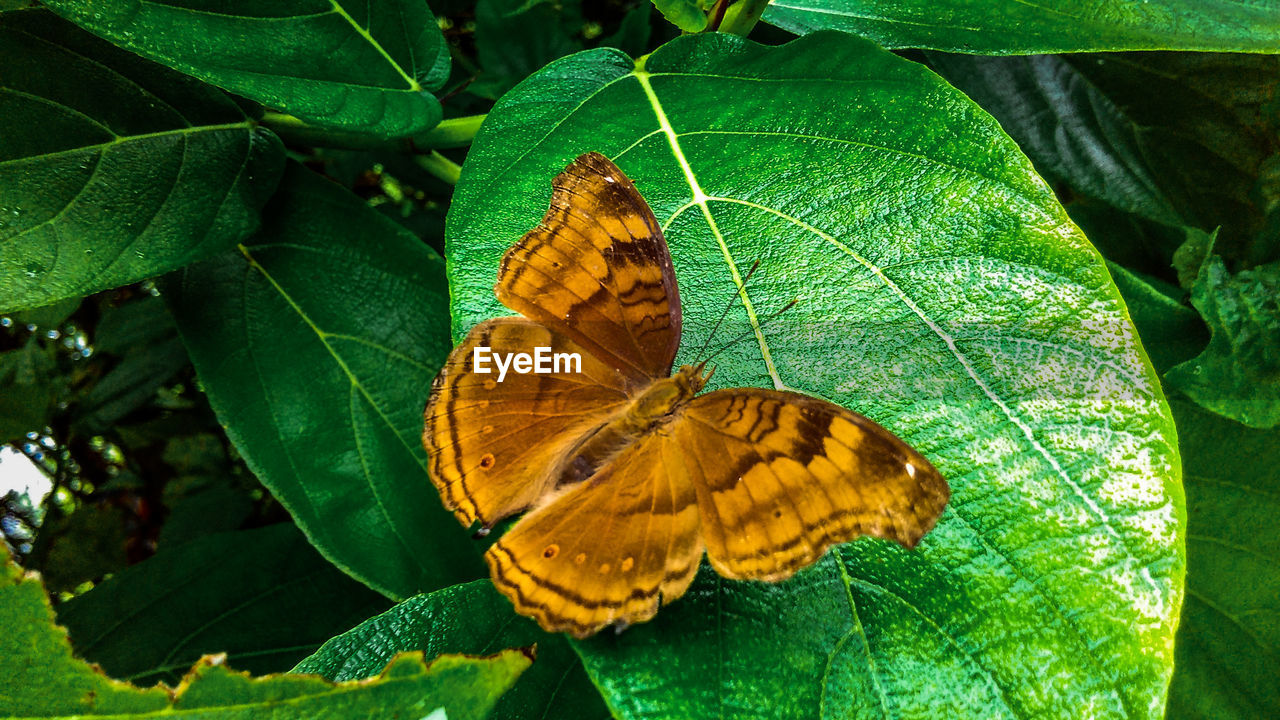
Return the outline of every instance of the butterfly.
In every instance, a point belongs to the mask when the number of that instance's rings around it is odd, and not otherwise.
[[[503,518],[527,511],[485,554],[495,587],[546,630],[586,637],[609,625],[620,628],[651,619],[660,607],[685,594],[705,554],[714,570],[727,578],[780,581],[819,559],[830,546],[864,535],[894,540],[911,549],[933,526],[949,499],[949,486],[925,458],[879,424],[828,401],[796,392],[740,387],[699,394],[710,376],[702,363],[671,370],[682,336],[681,304],[672,260],[656,217],[631,181],[606,156],[593,152],[578,157],[553,182],[552,202],[541,223],[511,247],[501,261],[494,293],[502,303],[524,317],[501,317],[478,323],[452,352],[433,384],[425,413],[423,443],[429,455],[429,474],[445,505],[465,527],[481,523],[481,535]]]

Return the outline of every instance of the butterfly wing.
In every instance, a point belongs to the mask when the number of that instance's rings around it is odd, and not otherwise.
[[[604,423],[626,403],[625,378],[577,343],[536,323],[520,318],[509,317],[490,320],[476,326],[450,355],[434,383],[425,413],[423,442],[429,456],[429,473],[444,503],[465,526],[478,520],[488,526],[500,519],[528,508],[555,483],[557,469],[580,439]],[[486,346],[492,354],[533,353],[536,348],[546,348],[553,359],[546,364],[555,370],[554,355],[577,353],[582,369],[565,363],[562,372],[520,374],[510,369],[500,383],[495,361],[484,363],[490,373],[477,372],[474,350]]]
[[[512,601],[518,613],[533,617],[549,632],[564,631],[583,638],[608,625],[638,623],[652,618],[660,605],[682,596],[695,575],[703,551],[698,532],[698,511],[694,488],[680,472],[681,451],[667,438],[654,432],[639,439],[587,480],[564,489],[526,515],[485,554],[496,587]]]
[[[910,446],[874,422],[831,403],[803,394],[750,388],[719,390],[692,400],[671,428],[684,454],[683,463],[697,492],[702,532],[710,562],[721,575],[736,579],[781,580],[817,560],[830,546],[864,535],[894,540],[910,549],[932,528],[949,498],[949,487],[933,466]]]
[[[594,152],[580,156],[554,179],[551,205],[541,223],[508,251],[501,262],[495,293],[506,306],[567,336],[621,370],[637,385],[669,375],[681,334],[681,308],[671,258],[656,218],[631,181],[607,158]]]

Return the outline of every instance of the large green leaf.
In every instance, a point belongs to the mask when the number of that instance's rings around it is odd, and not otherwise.
[[[391,597],[401,597],[478,577],[482,572],[476,550],[442,506],[427,477],[421,441],[421,415],[433,376],[449,350],[443,261],[417,239],[342,188],[294,165],[265,212],[263,230],[235,251],[189,268],[165,287],[180,330],[214,410],[250,467],[290,512],[320,552],[359,580]]]
[[[799,34],[827,28],[858,33],[890,48],[927,48],[966,53],[999,55],[1110,50],[1174,50],[1280,52],[1280,7],[1272,2],[1233,2],[1229,0],[1046,0],[1033,3],[1017,0],[774,0],[763,15],[765,21]]]
[[[683,37],[657,50],[640,69],[619,52],[591,51],[554,63],[509,93],[488,116],[463,169],[446,230],[455,336],[505,310],[492,295],[499,258],[545,212],[550,179],[577,154],[594,149],[611,156],[638,185],[668,233],[686,318],[680,361],[691,361],[749,265],[761,263],[726,322],[725,337],[749,328],[753,337],[717,359],[716,386],[784,386],[824,396],[875,418],[917,447],[938,466],[953,488],[952,505],[914,553],[880,541],[852,542],[785,584],[735,583],[704,571],[687,594],[645,625],[576,645],[614,712],[624,717],[1080,717],[1156,717],[1162,712],[1183,578],[1182,501],[1172,422],[1159,387],[1103,263],[997,123],[929,71],[846,34],[818,33],[773,50],[722,34]],[[800,304],[766,327],[757,319],[795,299]]]
[[[109,675],[141,685],[164,681],[173,686],[202,654],[227,653],[231,666],[257,674],[285,671],[335,634],[387,607],[386,599],[350,579],[317,554],[292,524],[284,523],[258,529],[214,534],[159,552],[156,556],[129,568],[57,607],[58,621],[68,629],[76,654],[101,666]],[[392,659],[390,655],[368,675],[376,675]]]
[[[317,673],[332,681],[359,680],[376,674],[396,653],[421,650],[427,658],[443,653],[489,654],[504,648],[537,645],[536,661],[515,686],[498,701],[491,720],[527,718],[571,718],[575,720],[593,720],[611,717],[564,637],[542,632],[533,621],[516,616],[508,602],[496,592],[489,580],[479,580],[415,597],[329,641],[295,668],[296,672]]]
[[[551,61],[582,49],[582,43],[576,36],[583,23],[580,4],[577,0],[562,2],[527,2],[523,0],[478,0],[475,7],[476,23],[475,33],[476,55],[483,70],[482,76],[469,87],[469,91],[493,99],[499,97],[518,82]]]
[[[18,11],[0,14],[0,168],[0,312],[38,306],[151,277],[228,248],[259,226],[258,212],[278,180],[283,161],[282,145],[223,93],[116,48],[43,11]]]
[[[1214,414],[1175,394],[1169,399],[1177,424],[1188,507],[1186,596],[1176,640],[1175,665],[1166,717],[1170,720],[1204,720],[1247,719],[1280,716],[1280,689],[1273,680],[1280,676],[1280,603],[1280,527],[1273,520],[1280,511],[1280,430],[1255,430]],[[1196,353],[1186,338],[1203,336],[1204,328],[1196,312],[1172,300],[1159,284],[1112,267],[1145,345],[1159,371]]]
[[[99,669],[73,657],[65,632],[53,624],[53,611],[36,575],[26,575],[6,554],[0,574],[0,693],[0,711],[4,718],[52,718],[108,715],[118,718],[172,717],[183,713],[216,720],[246,720],[268,716],[282,720],[364,717],[426,717],[442,708],[449,719],[483,720],[496,700],[530,663],[520,651],[505,651],[491,658],[441,657],[427,665],[420,654],[397,655],[375,680],[336,684],[314,676],[280,675],[255,679],[227,668],[219,656],[202,657],[176,689],[159,686],[144,690],[107,678]]]
[[[1170,369],[1165,376],[1167,382],[1204,407],[1253,428],[1267,429],[1280,425],[1280,262],[1264,265],[1232,275],[1220,257],[1213,255],[1205,260],[1192,288],[1191,301],[1208,323],[1212,336],[1203,353]]]
[[[1149,220],[1173,226],[1188,225],[1209,232],[1221,227],[1216,245],[1220,253],[1256,262],[1265,260],[1266,247],[1252,248],[1265,226],[1265,189],[1259,186],[1268,159],[1280,152],[1280,106],[1274,102],[1280,81],[1280,57],[1236,54],[1148,53],[990,58],[930,53],[930,64],[997,118],[1045,176],[1067,185],[1074,194],[1096,199]],[[1153,248],[1166,271],[1174,249],[1184,240],[1173,233],[1162,248]]]
[[[122,47],[249,98],[316,123],[391,137],[405,135],[434,127],[442,117],[439,103],[429,92],[443,86],[449,72],[449,55],[437,23],[424,0],[379,0],[373,3],[350,0],[275,0],[265,3],[248,0],[113,0],[51,0],[45,4],[72,21]]]
[[[1171,403],[1178,426],[1188,509],[1187,548],[1188,558],[1187,597],[1177,638],[1176,669],[1170,692],[1168,715],[1169,720],[1280,717],[1280,605],[1280,531],[1275,520],[1280,513],[1280,430],[1258,431],[1208,412],[1182,398],[1172,397]]]

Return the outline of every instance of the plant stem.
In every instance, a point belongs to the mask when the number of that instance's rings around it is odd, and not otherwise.
[[[420,148],[445,149],[461,147],[469,145],[475,136],[479,128],[487,116],[482,114],[444,120],[434,128],[413,138],[414,145]]]
[[[294,116],[284,113],[273,111],[265,111],[261,120],[262,124],[278,130],[305,129],[309,127],[300,119]]]
[[[281,137],[287,143],[341,149],[364,150],[392,146],[397,148],[402,141],[379,138],[352,131],[312,126],[297,117],[283,113],[268,111],[263,116],[261,123]]]
[[[460,175],[460,166],[433,149],[429,155],[417,155],[413,158],[419,166],[433,175],[451,185],[456,185]]]
[[[479,115],[448,119],[429,130],[410,137],[383,138],[349,130],[315,127],[294,116],[277,112],[265,112],[261,122],[287,142],[320,147],[354,150],[389,149],[404,151],[462,147],[470,143],[486,115]]]
[[[723,21],[727,5],[734,0],[717,0],[711,9],[708,14],[708,21],[704,32],[715,32],[719,30],[720,26]]]
[[[745,37],[754,27],[761,17],[765,8],[769,4],[769,0],[740,0],[727,8],[723,19],[718,29],[722,32],[734,34]]]

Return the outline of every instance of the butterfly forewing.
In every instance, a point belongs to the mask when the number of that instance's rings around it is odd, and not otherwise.
[[[570,447],[625,406],[624,377],[571,340],[539,324],[520,318],[509,317],[490,320],[476,326],[451,354],[436,379],[425,414],[424,444],[429,456],[430,475],[445,504],[465,526],[477,521],[490,525],[500,519],[525,509],[550,489]],[[581,372],[565,357],[563,367],[574,371],[520,374],[510,369],[500,382],[495,359],[484,364],[490,372],[480,373],[474,365],[476,347],[486,348],[490,359],[496,354],[532,353],[544,346],[553,359],[547,365],[555,369],[554,355],[579,355]]]
[[[672,435],[683,452],[681,460],[697,492],[702,532],[711,564],[724,576],[745,579],[780,580],[818,559],[832,545],[864,535],[894,540],[910,548],[933,526],[949,498],[949,488],[932,465],[908,445],[871,420],[826,401],[797,393],[750,388],[716,391],[692,400],[672,424]]]
[[[682,596],[697,570],[703,547],[698,534],[698,511],[693,486],[679,475],[679,450],[664,437],[652,433],[623,451],[614,461],[598,470],[590,479],[561,491],[525,516],[486,553],[496,587],[510,598],[519,613],[536,618],[544,630],[569,632],[582,638],[608,625],[644,622],[656,613],[660,603]]]
[[[568,336],[626,373],[634,385],[668,375],[680,340],[681,324],[680,302],[671,259],[656,218],[630,180],[610,160],[595,152],[580,157],[554,179],[551,205],[540,225],[525,235],[503,258],[494,292],[505,305]]]

